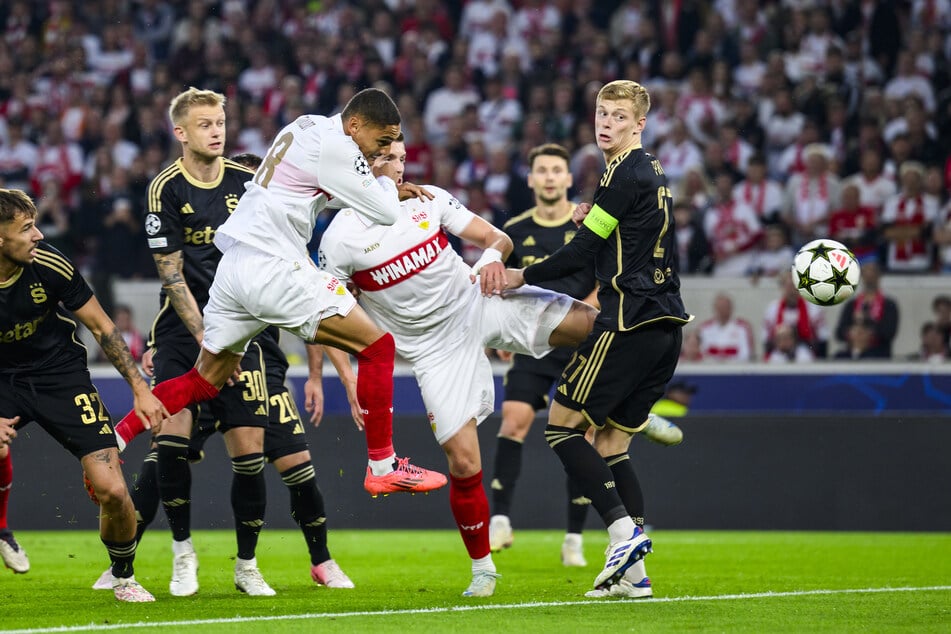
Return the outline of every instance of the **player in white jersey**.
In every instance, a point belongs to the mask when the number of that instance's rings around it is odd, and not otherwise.
[[[371,225],[354,210],[344,209],[334,219],[323,236],[320,249],[321,268],[360,290],[361,303],[375,320],[393,333],[399,353],[412,364],[435,436],[449,460],[451,509],[472,562],[472,581],[464,596],[492,596],[497,576],[488,541],[489,507],[482,481],[481,461],[476,427],[494,410],[494,382],[490,364],[484,350],[486,346],[541,357],[555,346],[575,346],[592,328],[597,310],[566,295],[531,286],[500,295],[506,279],[502,262],[513,247],[507,235],[464,207],[446,191],[432,187],[433,200],[410,199],[400,204],[400,216],[392,226]],[[398,140],[374,164],[374,173],[392,175],[399,183],[406,149]],[[471,269],[449,245],[446,230],[484,249],[484,254]]]
[[[310,342],[338,347],[357,356],[360,366],[356,389],[363,407],[369,458],[365,487],[372,495],[402,491],[428,491],[445,485],[446,476],[411,465],[406,459],[397,460],[392,443],[392,377],[395,354],[393,338],[373,323],[342,284],[313,265],[306,248],[319,213],[327,206],[350,207],[368,223],[391,224],[397,220],[400,198],[429,195],[410,183],[397,186],[391,177],[373,177],[368,162],[400,135],[400,114],[394,103],[382,90],[368,89],[355,94],[340,115],[329,118],[305,114],[281,130],[229,219],[217,229],[214,242],[223,253],[204,312],[202,347],[195,368],[185,374],[157,385],[154,392],[172,414],[191,404],[214,397],[236,369],[249,341],[269,325],[279,326]],[[131,411],[122,424],[132,426],[137,417]]]

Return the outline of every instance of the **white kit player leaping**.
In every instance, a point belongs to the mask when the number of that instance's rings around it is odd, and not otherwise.
[[[435,436],[449,460],[451,509],[472,562],[472,581],[464,596],[491,596],[498,576],[491,558],[488,535],[489,507],[482,481],[481,461],[476,426],[494,410],[494,375],[484,351],[485,346],[541,357],[555,346],[575,346],[583,340],[593,325],[597,309],[562,294],[531,286],[504,292],[506,272],[502,263],[513,247],[508,236],[465,208],[445,190],[432,187],[433,199],[410,199],[399,204],[399,216],[392,226],[373,225],[354,209],[340,211],[325,232],[320,247],[320,264],[330,275],[359,289],[361,304],[376,322],[393,334],[399,354],[412,364]],[[374,162],[374,174],[401,180],[406,153],[404,143],[397,141]],[[470,269],[449,244],[444,229],[484,249],[483,257]]]
[[[365,487],[371,494],[428,491],[445,485],[446,476],[411,465],[407,459],[397,459],[392,442],[392,405],[395,350],[392,336],[379,328],[358,305],[342,283],[313,264],[305,248],[313,233],[318,214],[327,207],[349,207],[367,223],[392,224],[399,219],[399,198],[430,196],[412,184],[397,185],[391,177],[373,177],[368,161],[385,149],[400,135],[400,114],[395,104],[383,91],[368,88],[354,95],[341,114],[330,118],[305,114],[281,130],[230,218],[218,228],[213,242],[223,253],[204,313],[204,335],[197,365],[186,374],[159,384],[152,390],[172,414],[193,403],[214,397],[238,366],[249,341],[269,325],[278,326],[310,342],[337,347],[355,355],[359,362],[356,390],[363,409],[369,458]],[[132,411],[123,420],[126,441],[146,427]]]

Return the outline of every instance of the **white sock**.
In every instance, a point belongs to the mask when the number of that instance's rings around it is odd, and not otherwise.
[[[610,543],[613,544],[631,539],[635,529],[634,521],[631,517],[627,516],[619,519],[612,523],[608,528]]]
[[[245,568],[257,568],[256,556],[249,560],[247,560],[236,557],[236,567]]]
[[[495,573],[496,569],[495,565],[490,554],[482,558],[476,559],[472,559],[472,571],[474,575],[476,572],[485,571]]]
[[[172,547],[174,556],[177,556],[189,553],[194,553],[194,549],[192,541],[190,537],[182,541],[173,540]]]
[[[580,546],[583,542],[582,534],[578,533],[566,533],[564,541],[565,543],[576,544]]]
[[[385,475],[394,471],[394,464],[396,460],[396,454],[394,453],[393,455],[382,460],[368,460],[368,464],[373,475],[378,476]]]

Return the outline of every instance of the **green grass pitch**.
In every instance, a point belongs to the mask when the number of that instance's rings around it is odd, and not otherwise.
[[[654,600],[590,600],[583,596],[603,562],[604,532],[586,532],[587,569],[565,569],[559,562],[561,535],[558,531],[517,531],[514,547],[494,557],[502,577],[493,598],[473,600],[460,596],[470,579],[469,562],[457,533],[449,531],[331,531],[331,552],[358,587],[354,590],[331,590],[314,586],[308,575],[309,563],[299,532],[264,530],[257,553],[262,573],[278,593],[276,597],[254,598],[239,594],[232,584],[234,537],[230,531],[198,531],[193,535],[200,561],[200,591],[196,597],[174,598],[167,594],[171,560],[169,533],[157,530],[146,534],[136,561],[136,578],[156,595],[156,604],[118,604],[110,593],[89,589],[105,565],[105,552],[93,532],[18,532],[18,537],[30,555],[33,570],[22,576],[0,569],[0,632],[122,630],[176,632],[366,632],[381,633],[500,632],[951,632],[951,534],[667,531],[653,531],[654,551],[646,562],[656,590]]]

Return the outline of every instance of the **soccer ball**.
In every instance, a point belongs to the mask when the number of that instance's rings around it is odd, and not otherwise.
[[[851,251],[841,243],[828,239],[818,239],[808,243],[801,248],[796,255],[792,267],[792,277],[800,295],[809,302],[822,306],[828,306],[838,304],[846,300],[854,294],[860,278],[860,266]]]

